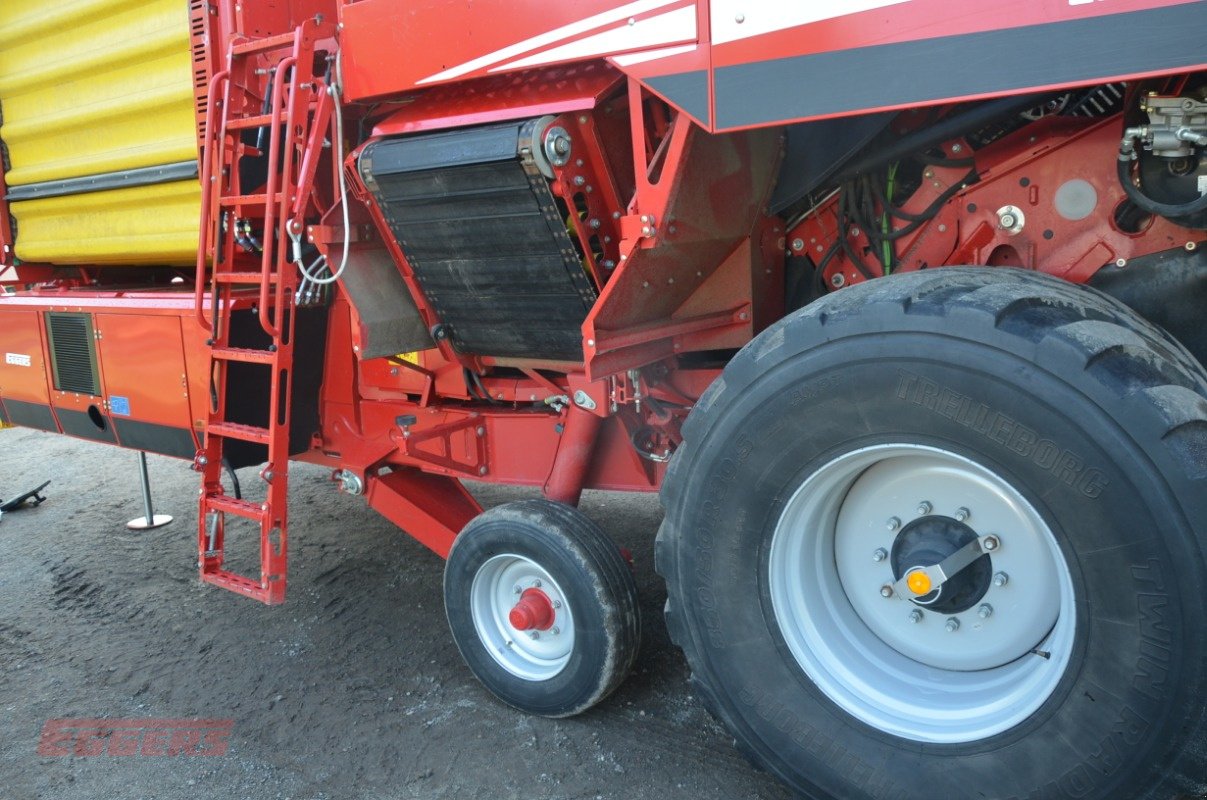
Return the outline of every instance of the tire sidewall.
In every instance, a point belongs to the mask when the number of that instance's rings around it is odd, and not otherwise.
[[[1098,796],[1147,788],[1165,757],[1162,744],[1202,677],[1180,675],[1181,665],[1201,662],[1201,636],[1188,629],[1188,614],[1202,604],[1190,589],[1200,579],[1198,544],[1172,554],[1165,543],[1195,540],[1171,490],[1172,470],[1117,423],[1125,403],[1076,382],[1084,364],[1059,369],[1060,353],[1045,370],[994,342],[942,336],[918,330],[840,337],[821,347],[765,358],[760,375],[715,419],[692,458],[692,480],[667,518],[692,534],[693,547],[678,552],[679,597],[702,669],[712,685],[732,688],[716,697],[720,710],[761,762],[792,784],[845,797],[961,796],[973,787],[988,797],[1022,797],[1043,786],[1044,796]],[[788,497],[816,469],[845,452],[872,445],[905,442],[940,447],[987,467],[1019,490],[1046,520],[1060,547],[1075,587],[1077,626],[1071,662],[1055,691],[1029,720],[995,737],[962,745],[924,745],[890,736],[852,719],[821,693],[791,656],[774,619],[766,576],[771,536]],[[1060,472],[1027,448],[1023,429],[1077,459]],[[995,415],[986,434],[946,413],[966,401]]]

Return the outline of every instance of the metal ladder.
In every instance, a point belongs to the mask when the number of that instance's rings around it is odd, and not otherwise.
[[[200,177],[202,184],[201,229],[195,291],[195,310],[199,323],[209,332],[211,393],[204,444],[194,466],[202,475],[198,537],[200,578],[205,581],[271,605],[282,603],[286,592],[288,472],[297,272],[290,257],[290,241],[298,239],[333,102],[322,81],[312,74],[316,39],[331,35],[331,26],[309,19],[292,32],[257,39],[233,38],[225,68],[210,79]],[[268,488],[264,502],[250,502],[226,494],[221,483],[223,453],[229,441],[247,442],[266,447],[267,459],[259,475]],[[233,422],[228,416],[228,393],[249,388],[229,385],[232,363],[259,364],[266,370],[265,426]],[[244,576],[225,568],[227,519],[232,515],[258,524],[260,567],[257,577]],[[233,305],[240,298],[253,301],[259,324],[270,343],[266,348],[231,346]],[[263,188],[247,194],[240,185],[240,160],[266,156],[267,178]],[[253,93],[252,87],[269,86],[267,99]],[[258,243],[252,232],[261,219]]]

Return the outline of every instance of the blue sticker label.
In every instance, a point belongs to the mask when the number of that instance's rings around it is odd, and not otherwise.
[[[130,416],[131,412],[129,397],[110,396],[109,401],[110,410],[112,414],[126,416]]]

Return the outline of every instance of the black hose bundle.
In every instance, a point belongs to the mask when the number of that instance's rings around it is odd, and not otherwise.
[[[1197,199],[1183,204],[1172,204],[1155,201],[1144,192],[1142,186],[1138,186],[1133,182],[1131,166],[1133,161],[1122,158],[1118,161],[1117,172],[1119,181],[1129,200],[1141,210],[1154,215],[1172,219],[1187,217],[1207,211],[1207,195],[1202,195]]]

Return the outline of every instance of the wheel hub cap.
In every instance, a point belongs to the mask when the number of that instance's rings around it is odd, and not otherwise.
[[[545,592],[537,588],[529,588],[523,592],[520,601],[509,611],[509,621],[511,626],[520,631],[538,630],[545,631],[553,627],[555,616],[555,611],[551,600]]]
[[[936,587],[930,577],[921,569],[938,564],[967,545],[978,540],[978,534],[973,528],[953,518],[939,515],[927,515],[911,522],[902,529],[893,542],[891,553],[891,562],[895,579],[905,577],[909,588],[915,596],[911,600],[920,606],[937,613],[957,614],[967,610],[977,603],[990,588],[993,570],[989,555],[983,555]]]

